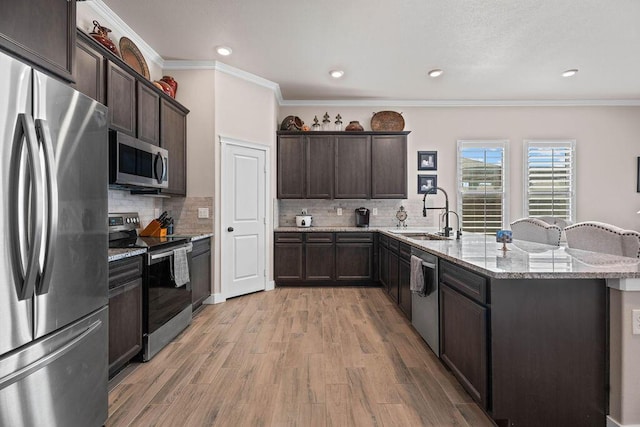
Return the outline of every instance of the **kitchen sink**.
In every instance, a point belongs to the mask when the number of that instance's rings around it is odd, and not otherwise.
[[[421,232],[403,232],[401,233],[393,233],[407,238],[417,240],[450,240],[453,238],[439,235],[431,233]]]

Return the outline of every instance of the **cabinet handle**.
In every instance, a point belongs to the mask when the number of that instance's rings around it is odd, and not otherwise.
[[[227,230],[229,232],[233,232],[234,230],[234,228],[232,227],[228,227]]]

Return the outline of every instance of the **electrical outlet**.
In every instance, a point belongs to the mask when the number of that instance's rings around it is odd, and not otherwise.
[[[338,208],[337,207],[336,212],[338,216],[342,216],[343,213],[343,209],[342,208]]]
[[[377,216],[378,214],[378,208],[373,208],[372,211],[373,216]]]
[[[158,208],[154,208],[154,218],[158,218],[160,215],[160,209]]]
[[[640,335],[640,309],[633,309],[632,312],[632,334],[636,335]]]
[[[198,218],[202,219],[206,218],[209,218],[209,209],[207,208],[198,208]]]

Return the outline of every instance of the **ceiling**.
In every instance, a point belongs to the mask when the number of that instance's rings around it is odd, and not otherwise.
[[[383,2],[379,0],[318,1],[300,0],[194,0],[179,2],[172,0],[102,0],[112,10],[166,60],[216,60],[277,83],[285,100],[404,100],[408,101],[513,100],[541,101],[548,100],[640,100],[640,0],[400,0]],[[222,57],[214,51],[219,44],[233,48],[232,56]],[[344,77],[335,81],[328,74],[333,69],[344,69]],[[580,69],[576,77],[564,78],[560,73],[571,68]],[[437,78],[427,77],[427,71],[442,68],[445,74]]]

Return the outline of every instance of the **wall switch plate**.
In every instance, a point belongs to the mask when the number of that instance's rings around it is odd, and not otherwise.
[[[337,208],[336,211],[338,216],[342,216],[343,212],[342,208]]]
[[[154,218],[158,218],[160,215],[160,209],[158,208],[154,208]]]
[[[378,208],[373,208],[372,211],[373,216],[377,216],[378,214]]]
[[[640,335],[640,309],[633,309],[632,312],[632,320],[633,324],[632,329],[632,334],[635,335]]]
[[[202,219],[206,218],[209,218],[209,209],[207,208],[198,208],[198,218]]]

